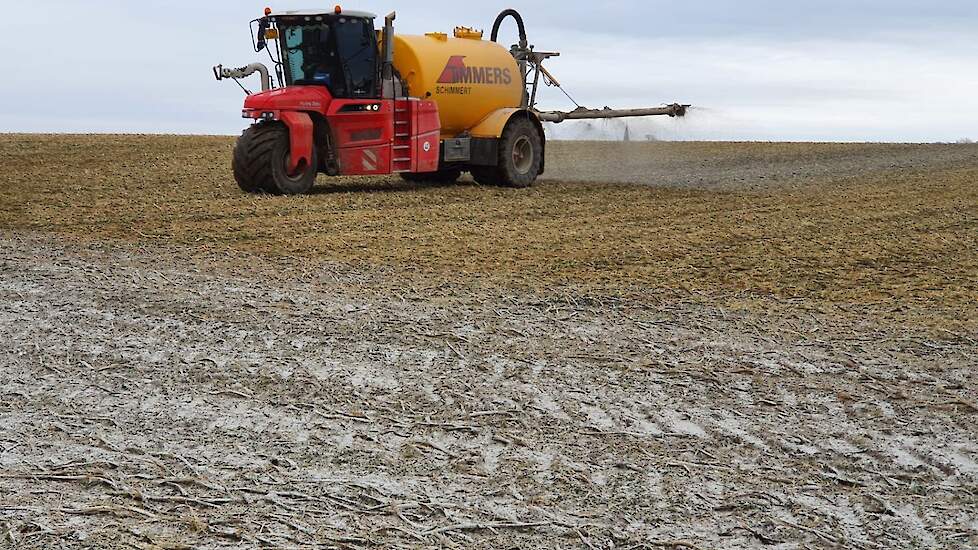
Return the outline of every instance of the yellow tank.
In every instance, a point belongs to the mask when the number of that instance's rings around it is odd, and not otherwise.
[[[499,109],[520,107],[523,95],[523,84],[518,65],[508,50],[494,42],[482,40],[481,33],[467,29],[456,29],[455,38],[441,33],[430,33],[424,36],[394,35],[394,65],[407,85],[410,96],[432,99],[438,104],[443,137],[453,137],[474,127],[481,121]]]

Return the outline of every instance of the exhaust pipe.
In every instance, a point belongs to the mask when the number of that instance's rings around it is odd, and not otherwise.
[[[213,68],[214,74],[218,81],[225,79],[241,79],[246,78],[252,75],[256,72],[260,74],[261,80],[262,92],[267,91],[271,89],[271,81],[269,72],[266,66],[260,63],[254,63],[247,66],[235,69],[225,68],[221,65],[218,65]]]
[[[383,30],[382,63],[382,97],[385,99],[394,99],[397,92],[394,85],[394,70],[393,66],[394,56],[394,22],[396,19],[396,12],[392,12],[385,17],[385,22]]]
[[[674,104],[663,107],[653,108],[618,110],[607,108],[598,110],[594,109],[579,108],[570,112],[551,111],[547,112],[537,112],[538,117],[543,121],[558,123],[568,120],[599,119],[604,119],[651,116],[685,117],[689,105]]]

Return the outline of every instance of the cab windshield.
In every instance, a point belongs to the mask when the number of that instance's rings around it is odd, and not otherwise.
[[[355,98],[373,98],[378,96],[378,48],[372,24],[368,19],[318,16],[314,17],[280,17],[276,22],[279,30],[287,85],[325,85],[334,97]]]

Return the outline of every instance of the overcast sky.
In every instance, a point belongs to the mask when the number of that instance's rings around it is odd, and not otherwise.
[[[484,1],[480,2],[372,0],[344,6],[384,14],[397,9],[397,32],[450,31],[456,24],[488,28],[501,8],[514,7],[524,13],[531,42],[541,49],[562,51],[548,66],[580,104],[595,107],[641,107],[676,101],[697,106],[686,120],[644,120],[630,124],[632,135],[678,139],[885,141],[953,141],[964,138],[978,139],[978,0],[829,0],[802,2],[779,0],[668,0],[608,0],[597,2]],[[258,59],[250,44],[247,22],[260,15],[266,3],[241,0],[160,1],[156,0],[16,0],[6,3],[4,81],[0,91],[0,132],[112,132],[238,134],[245,123],[239,116],[243,93],[231,82],[215,82],[209,69],[217,63],[238,66]],[[560,126],[550,131],[554,137],[617,136],[624,128],[618,121]],[[543,94],[544,108],[571,109],[575,106],[555,89]],[[326,6],[310,0],[290,0],[271,3],[276,10]],[[515,31],[509,25],[504,43],[515,42]]]

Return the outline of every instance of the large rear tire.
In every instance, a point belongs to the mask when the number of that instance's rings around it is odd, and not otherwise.
[[[289,159],[290,142],[288,130],[283,124],[276,122],[263,122],[249,127],[238,140],[234,150],[233,163],[234,177],[239,187],[245,192],[254,193],[264,192],[272,194],[295,195],[308,193],[315,182],[318,163],[315,146],[312,150],[311,162],[291,176],[287,170]]]
[[[508,124],[499,140],[499,159],[496,167],[473,167],[471,172],[477,183],[484,185],[498,185],[519,188],[532,187],[541,171],[543,160],[543,139],[535,124],[527,118],[515,118]]]

